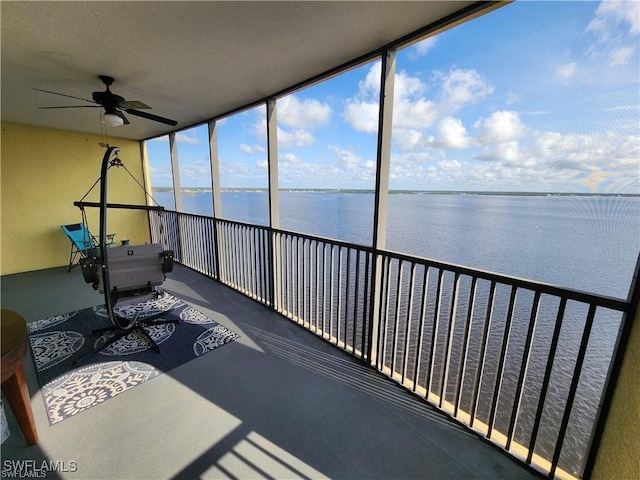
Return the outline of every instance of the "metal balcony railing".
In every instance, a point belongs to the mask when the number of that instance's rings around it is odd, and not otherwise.
[[[631,308],[630,302],[513,277],[323,238],[208,217],[167,211],[150,214],[152,240],[174,250],[176,261],[219,281],[268,306],[331,343],[365,361],[473,431],[549,477],[578,478],[582,476],[622,326]]]

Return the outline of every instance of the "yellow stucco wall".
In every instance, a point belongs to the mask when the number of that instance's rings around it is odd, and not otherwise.
[[[640,307],[636,313],[636,317],[629,340],[613,399],[593,471],[592,479],[603,480],[635,480],[640,479]]]
[[[105,149],[98,144],[105,140],[100,136],[13,124],[4,122],[0,124],[1,136],[0,180],[1,184],[0,275],[67,265],[69,260],[69,241],[60,228],[61,224],[79,223],[82,219],[80,210],[72,204],[80,200],[98,178]],[[145,213],[127,210],[109,209],[108,214],[108,230],[117,234],[116,240],[130,239],[132,244],[149,242],[148,220]],[[144,192],[122,168],[111,168],[108,177],[108,201],[112,203],[145,204]],[[108,143],[120,147],[119,157],[137,180],[143,184],[140,144],[136,141],[110,138]],[[98,208],[87,208],[89,228],[94,235],[99,235]],[[85,200],[99,202],[99,184]]]

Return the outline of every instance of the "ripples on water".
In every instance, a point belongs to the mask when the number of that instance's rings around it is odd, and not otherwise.
[[[386,249],[438,260],[620,298],[626,298],[640,247],[640,197],[616,196],[547,195],[403,194],[389,194],[388,221]],[[281,192],[280,197],[280,225],[282,229],[367,245],[372,242],[374,196],[370,193],[310,192]],[[268,226],[268,194],[263,191],[229,191],[222,194],[223,218]],[[184,212],[211,215],[211,193],[183,196]],[[153,195],[162,204],[173,205],[170,194],[162,192]]]

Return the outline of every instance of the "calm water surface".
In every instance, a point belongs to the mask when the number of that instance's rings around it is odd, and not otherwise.
[[[640,247],[640,197],[596,196],[522,196],[500,195],[395,193],[389,196],[388,221],[386,244],[387,249],[451,263],[487,270],[620,298],[626,298]],[[372,242],[374,196],[369,193],[317,192],[282,192],[280,196],[280,225],[282,229],[368,245]],[[231,191],[222,193],[223,218],[268,226],[268,197],[265,191]],[[183,196],[184,212],[212,215],[211,193]],[[159,203],[171,208],[173,204],[170,193],[154,193]]]

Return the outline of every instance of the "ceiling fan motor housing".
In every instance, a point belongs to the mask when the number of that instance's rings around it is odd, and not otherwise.
[[[116,106],[120,103],[125,101],[125,99],[118,95],[114,94],[109,91],[103,92],[93,92],[92,97],[94,101],[104,106]]]

